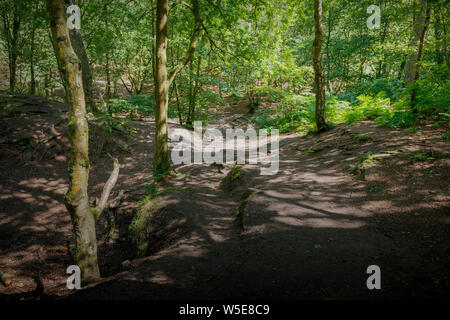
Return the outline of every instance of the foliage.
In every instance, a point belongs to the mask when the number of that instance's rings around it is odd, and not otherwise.
[[[230,176],[231,182],[233,182],[239,179],[243,176],[244,172],[242,168],[243,167],[236,164],[234,164],[231,171],[231,175]]]
[[[153,97],[146,96],[142,95],[135,95],[128,98],[118,99],[120,98],[114,98],[109,100],[109,110],[113,113],[130,113],[130,115],[138,112],[147,115],[155,115],[155,103]]]
[[[201,34],[193,57],[177,77],[170,89],[169,118],[179,118],[180,124],[189,127],[197,120],[207,123],[212,107],[228,105],[226,101],[244,99],[257,106],[262,100],[277,104],[276,108],[257,110],[255,125],[269,129],[277,128],[282,132],[296,131],[304,133],[315,130],[314,117],[313,71],[311,57],[314,23],[312,2],[287,0],[273,1],[212,1],[200,0],[200,15],[203,22]],[[420,76],[415,84],[404,87],[404,66],[408,55],[417,49],[410,42],[415,1],[389,0],[378,3],[383,13],[380,29],[371,30],[366,27],[367,7],[373,3],[368,0],[354,1],[331,0],[323,3],[323,20],[324,38],[322,62],[327,90],[326,113],[330,124],[374,120],[380,125],[395,128],[412,126],[423,120],[441,121],[449,113],[450,97],[447,38],[444,17],[448,16],[448,8],[442,0],[432,2],[432,17],[426,37]],[[156,0],[119,1],[100,0],[96,1],[78,1],[82,14],[82,35],[93,73],[95,88],[99,100],[104,100],[110,114],[125,113],[129,119],[137,120],[155,113],[154,90]],[[3,0],[0,10],[4,21],[0,35],[0,58],[6,63],[1,69],[6,75],[13,52],[17,55],[16,92],[31,92],[59,99],[63,96],[52,45],[48,38],[49,19],[43,1],[36,1],[31,5],[25,0]],[[183,6],[181,2],[174,2],[170,14],[167,60],[169,70],[181,61],[192,36],[193,17],[187,2]],[[11,41],[14,18],[20,22],[15,45]],[[108,131],[118,126],[112,119],[102,119]],[[411,96],[415,89],[417,113],[412,113]]]
[[[98,119],[102,125],[102,128],[109,133],[112,133],[113,129],[127,134],[133,134],[136,130],[137,129],[130,125],[128,120],[126,119],[113,117],[107,114],[101,114]]]
[[[360,142],[366,142],[370,140],[372,140],[372,136],[367,134],[368,135],[364,135],[364,134],[362,135],[357,135],[355,138]]]
[[[149,194],[142,200],[132,221],[129,226],[128,234],[129,238],[136,248],[136,257],[143,257],[147,253],[148,245],[147,236],[148,238],[147,230],[150,219],[154,213],[164,205],[164,201],[159,198],[153,198],[153,194]]]
[[[435,66],[437,65],[422,64],[424,69],[425,69],[420,79],[415,84],[408,87],[403,93],[404,101],[406,101],[405,105],[410,106],[409,97],[414,86],[417,87],[417,98],[416,105],[420,113],[428,116],[437,115],[440,113],[450,113],[450,83],[449,70],[448,66],[444,64]]]
[[[354,122],[368,120],[373,120],[391,111],[390,99],[384,98],[384,93],[380,92],[377,96],[373,97],[365,95],[358,96],[356,101],[352,105],[350,110],[346,113],[345,118],[346,122]]]
[[[344,100],[348,101],[352,103],[356,102],[359,96],[382,96],[388,98],[392,101],[397,101],[402,91],[402,86],[400,81],[396,79],[392,81],[388,79],[375,79],[373,80],[368,80],[354,86],[349,87],[345,92],[339,94],[338,97],[340,100]]]
[[[415,126],[418,120],[418,116],[410,111],[394,110],[389,110],[375,121],[379,126],[386,126],[390,128],[405,128]]]
[[[259,110],[254,121],[257,126],[269,129],[278,128],[282,134],[294,130],[300,132],[307,132],[315,130],[315,122],[314,118],[315,106],[315,94],[306,93],[301,95],[285,95],[275,110]],[[373,120],[379,117],[392,112],[392,108],[389,99],[384,97],[383,93],[380,93],[374,97],[363,95],[358,96],[356,100],[351,104],[345,100],[339,100],[337,97],[329,95],[326,100],[326,111],[327,117],[331,123],[337,124],[345,122],[353,123],[358,121]]]

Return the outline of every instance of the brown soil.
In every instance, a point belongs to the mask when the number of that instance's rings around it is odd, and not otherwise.
[[[148,257],[134,260],[136,252],[127,237],[128,227],[151,181],[153,124],[152,119],[131,123],[138,129],[132,137],[118,130],[107,136],[97,122],[91,121],[91,164],[90,195],[98,197],[112,167],[108,153],[118,156],[121,166],[120,176],[112,197],[125,190],[125,198],[112,214],[116,217],[116,228],[111,239],[107,239],[109,228],[107,214],[103,214],[97,225],[100,267],[103,278],[76,292],[67,291],[65,269],[72,263],[67,248],[71,233],[70,219],[64,207],[63,198],[67,189],[68,143],[65,134],[54,136],[65,131],[65,105],[29,96],[13,96],[1,92],[0,103],[10,107],[0,115],[0,273],[8,273],[12,279],[11,287],[0,286],[0,299],[33,299],[56,298],[83,299],[217,299],[235,298],[258,299],[351,299],[444,298],[449,296],[450,242],[449,226],[450,220],[449,143],[440,139],[444,130],[427,125],[419,127],[420,134],[378,128],[371,122],[363,122],[350,127],[343,125],[317,136],[301,137],[286,135],[280,137],[280,170],[276,176],[260,176],[258,166],[245,165],[243,175],[230,191],[225,185],[232,166],[226,164],[221,173],[211,165],[184,165],[176,168],[180,174],[164,180],[160,187],[168,190],[162,195],[165,205],[153,215]],[[367,266],[379,265],[382,273],[382,289],[370,291],[366,288]],[[244,115],[231,112],[210,125],[225,126]],[[366,152],[371,152],[372,160],[350,172],[350,165],[358,164]],[[358,135],[370,135],[371,139],[360,141]]]

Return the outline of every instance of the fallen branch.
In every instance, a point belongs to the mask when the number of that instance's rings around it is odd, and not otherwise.
[[[105,208],[108,201],[108,199],[112,190],[116,183],[118,178],[120,165],[117,159],[113,158],[114,163],[114,167],[112,172],[109,178],[105,184],[103,188],[103,189],[99,203],[95,208],[97,212],[98,216],[96,217],[98,218]]]

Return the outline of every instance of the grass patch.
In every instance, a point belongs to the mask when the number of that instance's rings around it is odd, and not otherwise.
[[[128,233],[130,241],[132,242],[136,249],[136,255],[138,259],[145,256],[147,252],[148,246],[148,228],[150,219],[154,213],[164,206],[165,202],[161,198],[157,197],[152,197],[151,195],[147,195],[141,202],[133,219],[129,227],[129,231]]]
[[[363,154],[360,158],[360,159],[359,163],[355,164],[351,164],[349,167],[349,171],[354,175],[358,175],[361,180],[365,181],[366,173],[367,169],[372,166],[374,165],[375,160],[374,155],[370,152],[368,152]]]
[[[307,148],[306,152],[309,153],[317,153],[324,150],[325,149],[327,148],[324,146],[318,146],[316,147],[311,147]]]
[[[412,163],[419,162],[432,161],[448,157],[450,155],[437,151],[430,150],[426,150],[424,151],[420,151],[412,153],[410,159]]]
[[[359,135],[355,136],[355,139],[359,142],[365,142],[369,141],[373,139],[371,135],[367,134],[367,135],[362,134],[364,135]]]
[[[242,166],[238,165],[235,163],[231,171],[230,179],[232,183],[233,182],[239,179],[243,176],[244,172]]]
[[[409,127],[411,128],[407,128],[402,131],[405,133],[416,133],[417,129],[414,127]]]
[[[449,140],[450,140],[450,131],[448,131],[442,135],[441,139],[446,141]]]

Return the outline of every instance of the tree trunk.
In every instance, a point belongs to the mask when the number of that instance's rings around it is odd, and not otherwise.
[[[10,82],[10,89],[12,92],[15,91],[16,81],[17,59],[18,59],[18,43],[19,31],[21,24],[20,18],[19,15],[19,9],[17,5],[15,3],[14,9],[13,26],[11,42],[12,51],[11,56]]]
[[[448,59],[447,40],[447,33],[446,20],[444,14],[441,12],[443,11],[440,5],[438,3],[437,8],[438,12],[439,10],[440,19],[442,27],[443,35],[443,52],[444,58],[446,62],[448,68],[450,68],[449,59]]]
[[[47,7],[49,14],[55,51],[66,93],[66,97],[70,110],[70,119],[68,127],[69,138],[71,143],[71,155],[69,189],[65,198],[66,207],[70,214],[73,226],[74,241],[73,258],[82,271],[83,280],[100,277],[97,259],[97,249],[94,213],[89,205],[87,192],[89,171],[88,144],[88,123],[86,117],[86,110],[81,71],[81,66],[71,44],[69,33],[66,23],[64,5],[64,0],[47,0]]]
[[[109,106],[109,100],[111,97],[111,83],[110,68],[110,64],[109,51],[107,51],[106,54],[106,64],[105,68],[106,76],[106,97],[107,103]],[[108,110],[109,112],[109,108],[108,106]]]
[[[156,89],[155,93],[156,107],[156,124],[155,139],[154,162],[154,169],[155,173],[163,173],[168,171],[170,167],[168,148],[168,127],[167,123],[168,111],[168,92],[169,86],[167,68],[167,24],[169,7],[168,4],[168,0],[157,0],[156,41],[156,68],[155,79]]]
[[[418,55],[420,48],[418,50],[417,45],[424,34],[426,26],[427,13],[429,13],[429,8],[427,8],[427,0],[418,0],[418,6],[419,12],[415,10],[413,22],[413,30],[409,46],[410,52],[407,58],[404,71],[404,81],[405,85],[411,84],[415,81],[416,71],[419,56]]]
[[[382,48],[381,54],[381,58],[378,63],[378,68],[376,74],[376,78],[378,79],[382,77],[384,73],[383,70],[386,69],[382,66],[384,66],[385,56],[385,44],[387,33],[387,31],[389,27],[389,21],[385,21],[384,25],[380,40],[380,44]]]
[[[152,38],[151,49],[152,60],[151,62],[152,68],[152,72],[154,81],[153,86],[154,84],[154,92],[156,89],[156,61],[155,34],[155,23],[154,10],[152,10],[151,17]]]
[[[21,25],[20,11],[19,4],[15,2],[12,8],[9,7],[7,3],[3,4],[1,13],[3,22],[3,30],[5,37],[8,54],[9,80],[9,86],[11,92],[15,91],[16,85],[17,61],[18,57],[19,43],[19,32]],[[11,20],[13,24],[10,24],[10,19],[8,16],[10,13],[12,16]]]
[[[186,121],[186,125],[193,126],[194,119],[196,106],[197,102],[197,97],[201,84],[199,80],[201,70],[202,58],[200,54],[198,57],[196,73],[194,81],[193,80],[194,84],[190,83],[190,95],[189,104],[188,117]],[[192,68],[191,70],[191,75],[192,73]]]
[[[190,44],[182,60],[173,68],[169,75],[167,69],[167,47],[168,15],[169,7],[168,0],[157,0],[156,35],[156,63],[155,78],[156,124],[155,139],[154,162],[154,169],[155,173],[163,173],[168,171],[170,166],[167,141],[168,137],[168,124],[167,126],[168,110],[169,88],[179,72],[187,65],[194,55],[199,36],[201,32],[201,24],[199,4],[199,0],[192,0],[192,10],[194,17],[194,30],[192,35]]]
[[[323,36],[322,29],[322,0],[314,0],[314,8],[315,30],[315,36],[312,53],[313,60],[313,64],[315,75],[315,83],[314,83],[316,98],[316,105],[315,116],[317,128],[317,131],[320,132],[328,129],[325,112],[325,93],[321,61],[321,49]]]
[[[440,16],[437,5],[434,11],[435,22],[434,20],[434,32],[435,42],[438,43],[442,41],[442,25],[440,20]],[[439,65],[443,63],[444,59],[443,57],[444,57],[442,48],[442,44],[438,46],[436,46],[435,53],[435,63]]]
[[[109,100],[111,97],[111,85],[110,64],[110,52],[109,48],[106,48],[106,55],[105,53],[106,59],[106,64],[105,68],[106,76],[106,86],[105,90],[106,98],[106,103],[109,114],[111,115],[110,107],[109,106]],[[103,7],[104,11],[104,17],[105,29],[107,30],[109,29],[108,4],[108,2],[106,2]]]
[[[331,14],[331,9],[330,7],[328,14],[328,22],[327,20],[328,28],[327,32],[326,49],[326,70],[327,68],[326,84],[329,92],[331,92],[332,88],[331,87],[330,75],[331,71],[330,52],[331,33],[332,29]]]
[[[48,98],[49,96],[49,88],[48,88],[51,78],[51,70],[49,70],[49,71],[45,76],[44,81],[44,85],[45,97]]]
[[[197,0],[192,0],[192,10],[194,17],[194,30],[191,39],[190,44],[183,58],[171,71],[168,77],[168,85],[170,86],[173,81],[177,75],[190,61],[194,55],[197,44],[201,31],[202,23],[200,18],[200,14],[199,1]]]
[[[173,86],[176,97],[177,110],[178,110],[179,123],[182,127],[183,125],[183,123],[182,110],[179,99],[179,95],[176,81],[174,79]]]
[[[92,74],[89,61],[84,44],[81,33],[81,31],[77,29],[72,29],[74,30],[69,30],[69,33],[72,46],[81,64],[82,72],[82,78],[85,97],[86,103],[87,108],[91,111],[97,111],[93,99],[93,83]],[[73,0],[65,0],[66,5],[75,5],[77,1]]]
[[[424,8],[426,9],[425,14],[425,19],[421,32],[419,41],[419,45],[417,57],[417,64],[415,68],[414,83],[414,87],[411,96],[411,107],[413,112],[416,113],[418,112],[416,103],[417,87],[417,81],[419,80],[420,76],[421,63],[423,59],[423,54],[425,38],[426,33],[429,25],[431,12],[431,8]]]
[[[31,36],[30,65],[30,75],[31,77],[30,82],[30,94],[35,96],[36,92],[36,85],[35,74],[34,61],[35,41],[35,32],[36,30],[34,26],[34,21],[33,23]]]

